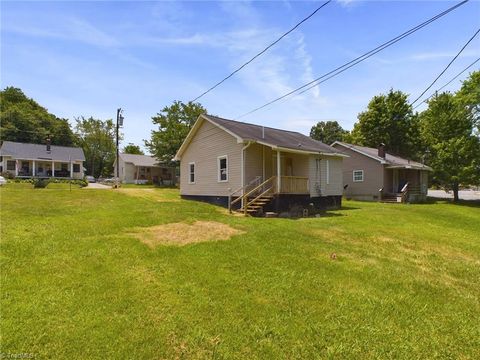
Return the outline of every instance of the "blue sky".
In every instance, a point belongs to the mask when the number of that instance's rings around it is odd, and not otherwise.
[[[117,106],[125,109],[125,141],[143,145],[142,139],[148,139],[152,128],[151,117],[174,100],[190,101],[266,46],[308,14],[322,2],[314,1],[213,2],[93,1],[69,1],[43,2],[1,1],[1,87],[16,86],[58,116],[72,119],[81,115],[105,119],[114,117]],[[353,1],[333,1],[277,45],[228,81],[200,100],[210,113],[228,118],[234,118],[346,62],[444,10],[455,3],[450,1]],[[365,109],[372,96],[395,88],[411,94],[412,100],[431,82],[480,26],[480,1],[472,1],[372,58],[304,94],[278,103],[241,120],[308,133],[311,126],[320,120],[337,120],[344,128],[351,129],[359,112]],[[480,39],[476,38],[434,88],[440,87],[480,55]],[[461,82],[455,81],[446,89],[457,90]]]

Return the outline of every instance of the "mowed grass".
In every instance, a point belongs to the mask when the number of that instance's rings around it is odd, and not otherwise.
[[[228,215],[224,209],[202,203],[180,200],[176,190],[127,188],[118,190],[56,189],[21,188],[10,185],[1,189],[1,313],[2,353],[30,353],[38,358],[67,359],[242,359],[393,358],[398,359],[443,358],[480,359],[480,207],[448,204],[406,205],[345,202],[343,210],[331,211],[325,217],[294,220],[248,218]],[[133,229],[182,222],[192,224],[196,221],[217,221],[241,231],[229,240],[175,246],[148,247],[132,234]]]

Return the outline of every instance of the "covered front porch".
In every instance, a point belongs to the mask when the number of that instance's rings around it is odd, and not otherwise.
[[[329,156],[305,151],[275,148],[256,143],[244,147],[241,162],[241,171],[242,186],[231,193],[229,197],[229,209],[240,207],[241,211],[247,213],[254,213],[264,207],[269,208],[268,204],[274,199],[279,202],[285,205],[310,204],[313,198],[317,199],[338,193],[330,194],[331,187],[329,174],[330,170],[329,163],[333,165],[335,160],[328,160]],[[341,165],[335,164],[335,179],[341,172]]]
[[[244,193],[265,182],[271,185],[272,191],[276,194],[310,194],[309,171],[309,155],[271,148],[271,147],[259,144],[250,144],[244,149],[242,162],[243,164],[242,184]]]
[[[67,162],[43,160],[38,160],[19,159],[15,160],[8,160],[7,165],[7,171],[18,178],[28,178],[32,177],[49,178],[81,179],[83,177],[82,173],[82,163],[73,161]]]
[[[386,167],[384,177],[384,186],[381,190],[381,196],[382,200],[389,199],[394,199],[398,202],[422,202],[426,200],[428,188],[428,170],[403,167]]]
[[[163,185],[173,185],[175,176],[175,168],[165,167],[151,166],[153,167],[145,166],[134,166],[134,184],[142,184],[151,183]]]

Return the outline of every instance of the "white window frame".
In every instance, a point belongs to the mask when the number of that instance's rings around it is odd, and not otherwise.
[[[330,171],[329,160],[326,160],[326,183],[327,185],[330,184]]]
[[[191,184],[195,184],[196,180],[196,166],[195,162],[189,162],[188,165],[188,183]],[[191,178],[192,173],[191,169],[191,165],[193,165],[193,170],[194,180],[192,183]]]
[[[228,170],[229,166],[228,165],[228,157],[227,155],[217,156],[217,181],[220,182],[228,182],[229,177]],[[226,161],[226,178],[225,180],[221,180],[221,172],[220,163],[222,159],[225,159]]]
[[[356,169],[358,170],[353,170],[352,174],[352,178],[353,182],[364,182],[364,170],[362,169]],[[356,176],[355,178],[356,173],[361,173],[361,180],[356,180]]]

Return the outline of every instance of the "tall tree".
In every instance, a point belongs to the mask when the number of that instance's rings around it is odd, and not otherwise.
[[[480,135],[480,71],[473,71],[469,76],[463,83],[461,88],[456,94],[456,96],[461,105],[466,107],[469,115],[473,124],[474,130],[479,137]]]
[[[175,155],[199,115],[207,113],[206,109],[201,104],[190,102],[186,104],[180,101],[174,101],[172,105],[164,107],[156,116],[152,117],[153,124],[158,125],[158,130],[153,130],[149,141],[145,140],[145,145],[154,156],[160,161],[171,162]]]
[[[0,92],[0,141],[6,140],[29,143],[44,143],[46,138],[50,137],[53,145],[59,145],[70,146],[74,145],[75,137],[68,120],[59,118],[49,112],[32,99],[27,97],[20,89],[12,87],[8,87]]]
[[[130,154],[144,155],[144,153],[139,146],[132,143],[128,143],[123,149],[123,153]]]
[[[383,94],[376,96],[370,101],[366,110],[358,115],[358,122],[355,124],[351,134],[351,140],[357,144],[372,147],[376,147],[381,143],[385,143],[389,151],[399,155],[413,158],[417,157],[419,135],[418,120],[413,114],[411,106],[408,101],[408,95],[400,91],[394,91],[392,88],[387,95]]]
[[[431,98],[428,102],[428,109],[420,114],[421,126],[421,134],[430,153],[429,165],[433,167],[433,180],[445,188],[453,190],[455,202],[459,199],[458,193],[460,184],[470,185],[480,183],[480,139],[474,132],[475,124],[473,108],[465,105],[465,99],[461,91],[456,95],[446,92]]]
[[[103,121],[98,119],[81,117],[76,119],[76,132],[79,144],[83,148],[86,159],[85,165],[87,170],[87,174],[93,175],[94,177],[105,176],[110,176],[113,171],[113,166],[116,154],[116,145],[115,141],[116,133],[115,125],[111,119]]]
[[[344,140],[344,138],[348,131],[344,130],[337,121],[321,121],[314,125],[311,129],[310,133],[310,137],[314,139],[322,142],[329,145],[336,141],[340,141]]]

